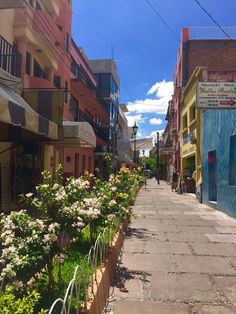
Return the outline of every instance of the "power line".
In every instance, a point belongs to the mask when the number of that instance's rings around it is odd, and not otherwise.
[[[55,47],[45,35],[39,27],[35,24],[34,26],[35,28],[46,41],[48,44],[52,49],[53,50],[55,50]],[[62,56],[56,48],[56,50],[58,54],[59,60],[55,55],[55,57],[58,63],[60,60],[64,65],[65,66],[65,70],[68,70],[68,73],[70,77],[71,70],[69,66],[66,63]],[[27,16],[30,22],[33,23],[33,20],[31,16],[25,11],[26,18]],[[45,25],[40,22],[39,22],[41,27],[44,29],[46,34],[49,35],[47,31],[46,30]],[[33,11],[34,10],[30,7],[29,7],[32,13]]]
[[[157,10],[149,0],[145,0],[150,7],[151,7],[154,12],[163,23],[168,29],[172,34],[178,41],[181,41],[178,35],[174,32],[170,26],[159,13]]]
[[[219,24],[211,15],[201,4],[198,0],[194,0],[198,5],[208,16],[220,29],[228,38],[232,40],[232,39]]]

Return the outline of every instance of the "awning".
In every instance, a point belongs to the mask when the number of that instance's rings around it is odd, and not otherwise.
[[[21,127],[36,134],[45,136],[51,139],[58,139],[58,125],[55,123],[43,117],[33,110],[29,104],[19,95],[11,89],[0,82],[0,121],[17,126]]]
[[[63,121],[63,125],[64,137],[65,143],[69,144],[74,145],[78,144],[83,147],[96,147],[96,136],[92,127],[88,122],[79,122],[67,121]]]

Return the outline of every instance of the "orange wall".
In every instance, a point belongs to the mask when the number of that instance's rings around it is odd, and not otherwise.
[[[94,166],[94,149],[92,148],[86,148],[78,147],[80,148],[71,147],[67,147],[65,148],[64,149],[64,163],[63,161],[64,167],[64,173],[66,177],[71,176],[78,176],[82,174],[82,172],[83,154],[85,157],[85,170],[90,171],[88,172],[93,172]],[[91,159],[91,166],[90,164],[91,169],[89,169],[89,156]],[[79,162],[78,159],[76,161],[76,154],[78,154],[79,158]],[[76,168],[78,169],[76,174]]]

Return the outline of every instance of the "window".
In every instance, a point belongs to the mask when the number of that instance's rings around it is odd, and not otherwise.
[[[65,81],[65,85],[64,98],[64,102],[67,103],[68,101],[68,83],[69,82]]]
[[[26,54],[26,74],[31,75],[31,55],[28,51]]]
[[[195,104],[191,106],[190,109],[190,121],[191,123],[194,119],[195,121],[195,111],[196,113],[195,108]]]
[[[59,90],[61,86],[61,77],[57,75],[54,75],[54,86],[58,88]]]
[[[236,186],[236,135],[234,135],[230,137],[230,151],[229,168],[229,185],[233,185]]]
[[[68,33],[66,33],[66,50],[68,54],[70,49],[69,48],[70,41],[70,37]]]
[[[187,128],[187,112],[183,117],[182,122],[182,126],[183,130]]]
[[[79,68],[75,60],[72,58],[71,63],[71,71],[75,76],[77,79],[79,76]]]
[[[61,25],[57,24],[58,29],[62,32],[63,28]]]
[[[37,0],[36,3],[36,10],[42,10],[41,6]]]
[[[42,69],[36,60],[34,60],[34,76],[37,77],[38,77],[46,79],[47,78],[46,74]]]
[[[70,106],[70,111],[73,116],[73,120],[76,121],[78,121],[79,115],[79,110],[78,112],[79,106],[79,104],[76,98],[72,96],[71,95]]]

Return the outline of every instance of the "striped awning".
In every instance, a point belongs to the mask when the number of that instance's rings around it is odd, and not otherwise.
[[[43,117],[33,110],[29,104],[19,95],[11,89],[0,82],[0,121],[17,126],[21,127],[36,134],[45,136],[51,139],[58,139],[58,125],[55,123]]]
[[[96,136],[92,127],[88,122],[79,122],[67,121],[63,121],[64,141],[65,144],[77,144],[81,147],[91,147],[95,148],[96,146]]]

